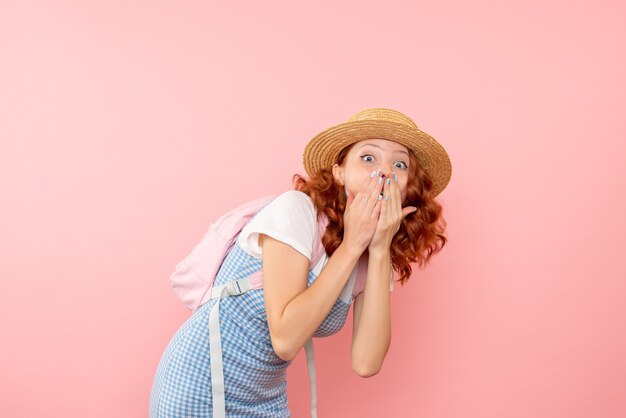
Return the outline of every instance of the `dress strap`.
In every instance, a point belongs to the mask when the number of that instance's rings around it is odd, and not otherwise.
[[[221,335],[219,319],[219,308],[221,299],[225,297],[243,294],[252,288],[247,278],[233,281],[227,284],[213,287],[211,291],[211,299],[218,299],[211,308],[209,316],[209,335],[212,393],[213,418],[225,418],[225,393],[222,354]]]
[[[306,353],[310,384],[311,402],[311,414],[312,418],[317,418],[316,403],[316,373],[314,361],[314,349],[312,337],[308,339],[304,346]]]
[[[221,299],[230,296],[237,296],[253,289],[248,277],[230,282],[226,284],[213,287],[211,291],[211,299],[217,299],[209,314],[209,335],[212,391],[213,418],[226,418],[225,407],[225,395],[222,352],[220,324],[219,321],[219,307]],[[307,359],[307,364],[309,375],[311,395],[311,412],[312,418],[317,418],[316,403],[316,374],[314,362],[314,351],[312,337],[305,344],[305,348]]]

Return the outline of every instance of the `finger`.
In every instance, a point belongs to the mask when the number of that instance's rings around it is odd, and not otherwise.
[[[380,186],[382,196],[378,195],[376,197],[376,202],[371,213],[371,218],[374,223],[376,221],[377,229],[381,227],[381,223],[380,216],[381,218],[382,209],[385,204],[384,197],[384,192],[385,182],[384,180]]]
[[[383,225],[387,223],[387,219],[389,210],[389,199],[388,201],[389,190],[388,192],[389,186],[386,180],[385,180],[384,184],[383,193],[383,197],[381,201],[380,200],[381,206],[379,218],[379,224],[381,221]]]
[[[370,197],[372,204],[372,210],[375,205],[376,205],[378,201],[378,197],[382,191],[384,180],[382,177],[378,176],[377,175],[373,190],[370,193]]]
[[[395,224],[398,216],[397,209],[397,198],[394,190],[396,187],[392,172],[392,176],[387,179],[389,183],[386,182],[385,197],[387,203],[386,218],[386,224]]]
[[[378,195],[376,198],[376,202],[373,208],[371,215],[371,219],[376,222],[377,222],[377,225],[380,224],[380,217],[382,209],[384,206],[384,199],[379,199]]]
[[[367,205],[367,201],[369,198],[372,192],[376,186],[377,178],[377,170],[374,170],[370,175],[369,179],[364,180],[365,187],[361,189],[362,191],[358,192],[355,197],[358,201],[359,205],[363,208]]]
[[[394,213],[396,217],[400,216],[402,212],[402,205],[400,189],[397,176],[395,172],[393,172],[391,181],[393,184],[392,191],[391,191],[393,203]]]
[[[389,177],[385,179],[383,193],[383,201],[386,202],[387,207],[388,205],[387,211],[388,213],[391,208],[390,204],[391,205],[393,201],[391,192],[392,190],[393,179]]]
[[[371,201],[372,199],[374,203],[370,215],[371,220],[377,224],[377,229],[380,224],[380,215],[384,200],[381,196],[383,192],[384,187],[385,183],[384,180],[381,182],[379,184],[377,179],[377,187],[373,190]]]

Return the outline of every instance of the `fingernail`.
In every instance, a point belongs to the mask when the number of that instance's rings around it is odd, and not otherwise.
[[[389,199],[389,195],[385,195],[385,200],[388,201]]]
[[[398,179],[396,174],[394,173],[393,172],[393,176],[396,183],[398,182]]]
[[[382,177],[379,177],[378,180],[378,184],[382,184],[383,180]]]
[[[390,185],[390,183],[391,179],[389,178],[386,179],[386,184],[389,185]]]
[[[376,171],[375,169],[371,174],[370,177],[373,178],[374,178],[377,172]]]
[[[382,195],[378,195],[378,199],[379,201],[382,200]]]

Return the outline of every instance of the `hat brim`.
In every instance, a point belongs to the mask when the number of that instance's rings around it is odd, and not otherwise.
[[[414,153],[419,163],[430,176],[433,182],[433,195],[438,195],[447,185],[451,176],[451,163],[447,152],[433,137],[417,128],[394,122],[377,120],[359,120],[344,123],[334,126],[318,134],[306,145],[303,155],[304,168],[309,176],[313,176],[322,168],[329,168],[334,164],[339,153],[342,149],[358,141],[377,138],[395,141],[405,146]]]

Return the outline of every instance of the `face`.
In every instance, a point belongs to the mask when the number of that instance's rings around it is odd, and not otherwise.
[[[333,175],[336,181],[355,194],[366,189],[369,182],[371,172],[380,169],[384,179],[391,177],[393,172],[398,176],[398,182],[403,202],[406,196],[406,188],[408,180],[410,160],[408,150],[405,146],[393,141],[384,139],[368,139],[356,142],[348,152],[341,165],[335,164],[332,168]]]

